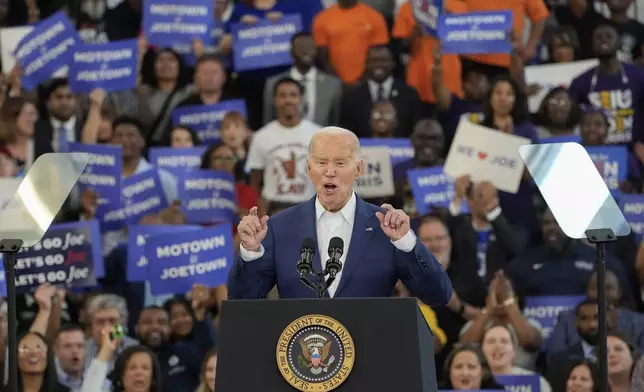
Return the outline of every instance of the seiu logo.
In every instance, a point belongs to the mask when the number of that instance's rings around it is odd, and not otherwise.
[[[476,157],[480,161],[488,161],[490,164],[498,166],[505,167],[513,169],[517,166],[517,160],[515,159],[500,155],[494,156],[490,156],[487,152],[481,151],[475,152],[474,148],[466,146],[458,146],[457,151],[458,153],[463,154],[469,157]]]
[[[588,95],[588,99],[592,106],[607,109],[631,109],[633,105],[633,95],[631,89],[627,89],[623,90],[606,90],[597,92],[593,92]]]

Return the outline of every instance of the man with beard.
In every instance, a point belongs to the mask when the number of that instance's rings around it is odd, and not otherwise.
[[[70,324],[61,327],[57,332],[54,344],[54,350],[56,362],[56,368],[59,382],[69,388],[73,392],[78,392],[81,388],[83,379],[85,358],[85,332],[81,326],[74,324]]]
[[[272,94],[275,83],[285,77],[290,77],[301,83],[304,90],[302,106],[303,117],[315,123],[326,126],[338,123],[342,83],[339,79],[324,72],[316,67],[317,49],[310,33],[300,32],[293,35],[291,39],[291,56],[293,60],[293,67],[289,70],[266,80],[264,92],[263,125],[275,119],[275,111],[272,105]]]
[[[639,66],[621,62],[617,56],[621,45],[620,38],[616,29],[609,25],[601,25],[594,29],[592,37],[592,45],[594,54],[599,60],[599,65],[580,75],[571,82],[569,89],[575,101],[580,104],[585,104],[605,111],[610,125],[606,144],[632,144],[634,151],[640,162],[644,162],[644,135],[641,128],[642,103],[644,99],[644,71]]]
[[[596,352],[596,348],[598,341],[598,303],[595,299],[587,298],[575,308],[576,320],[576,331],[580,337],[580,341],[563,349],[563,351],[550,356],[548,359],[547,371],[545,375],[554,390],[566,390],[565,385],[568,374],[563,373],[569,368],[567,364],[572,361],[583,359],[593,362],[597,361]],[[610,331],[614,328],[615,312],[615,308],[609,305],[607,318],[608,330]]]
[[[36,149],[34,153],[36,159],[41,155],[48,152],[69,152],[69,143],[79,141],[81,141],[81,133],[83,125],[81,121],[75,114],[78,108],[77,103],[76,96],[71,92],[68,80],[63,78],[58,78],[51,81],[46,88],[45,95],[46,108],[48,116],[41,116],[35,126],[35,130],[34,137]],[[48,149],[39,149],[46,146]]]
[[[365,75],[366,81],[352,88],[346,90],[341,101],[341,110],[340,123],[343,128],[349,129],[360,138],[371,137],[370,121],[373,108],[379,101],[390,100],[396,110],[398,121],[394,136],[404,138],[409,137],[417,121],[421,118],[421,106],[420,99],[416,90],[408,86],[404,81],[394,78],[392,74],[395,64],[393,56],[389,48],[383,45],[371,47],[367,54]]]
[[[171,331],[169,314],[162,307],[152,306],[144,309],[140,314],[136,330],[139,341],[150,348],[157,354],[161,367],[161,373],[164,377],[162,382],[163,390],[169,392],[194,392],[199,384],[199,377],[201,362],[205,353],[210,347],[206,347],[199,339],[177,343],[170,342],[170,335]],[[208,322],[207,316],[202,323]],[[192,330],[199,328],[196,324]]]
[[[541,232],[543,240],[543,244],[527,249],[511,262],[505,270],[506,275],[511,279],[520,298],[528,296],[544,296],[573,295],[582,296],[586,294],[588,282],[594,272],[596,255],[594,248],[580,241],[566,236],[550,210],[547,207],[540,217]],[[606,267],[614,272],[619,280],[626,300],[632,300],[632,293],[623,266],[610,255],[606,255]]]

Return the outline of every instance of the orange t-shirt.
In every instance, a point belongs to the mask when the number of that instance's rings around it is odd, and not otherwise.
[[[422,101],[426,102],[435,103],[435,97],[432,87],[432,69],[434,61],[434,51],[438,42],[437,38],[430,36],[417,38],[410,49],[411,58],[407,66],[407,84],[415,88],[418,92]],[[462,88],[461,63],[458,55],[450,54],[445,54],[442,59],[443,77],[443,83],[452,93],[462,98]],[[416,23],[410,1],[406,2],[400,8],[393,27],[392,36],[401,39],[409,37]],[[446,9],[452,13],[465,13],[465,8],[462,1],[456,0],[448,0],[445,4]]]
[[[384,18],[379,12],[365,4],[360,3],[349,9],[343,9],[336,4],[319,13],[314,19],[313,26],[313,38],[318,46],[328,48],[330,62],[340,79],[347,84],[354,83],[363,76],[367,51],[371,46],[388,44],[389,40],[388,29]]]
[[[468,12],[492,11],[511,10],[513,19],[513,27],[515,34],[519,37],[523,37],[526,15],[533,23],[543,20],[549,16],[549,12],[543,0],[464,0],[467,6]],[[510,66],[510,54],[486,54],[484,55],[473,55],[468,57],[473,60],[481,63],[504,67]]]

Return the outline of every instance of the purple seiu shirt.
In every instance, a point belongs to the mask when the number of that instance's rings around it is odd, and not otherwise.
[[[629,144],[636,141],[644,142],[644,133],[641,128],[642,122],[642,102],[644,98],[644,70],[635,65],[623,63],[620,74],[609,76],[599,75],[596,67],[580,75],[572,81],[569,87],[570,92],[579,104],[587,104],[605,111],[609,121],[609,132],[606,144]]]

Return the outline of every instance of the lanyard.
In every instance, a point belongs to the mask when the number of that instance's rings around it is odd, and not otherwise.
[[[591,84],[589,93],[594,93],[597,86],[597,85],[599,73],[599,69],[598,66],[595,70],[595,71],[591,80]],[[620,73],[622,81],[623,84],[627,86],[629,82],[628,78],[626,75],[623,65],[620,62]]]

